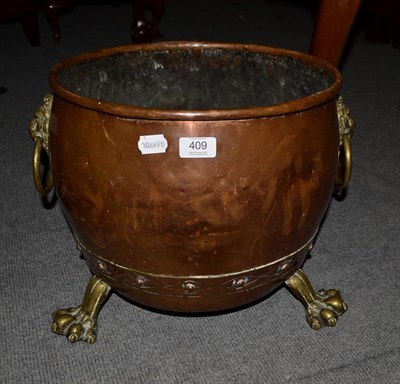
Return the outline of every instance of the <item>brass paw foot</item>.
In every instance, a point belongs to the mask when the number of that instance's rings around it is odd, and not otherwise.
[[[339,317],[347,310],[348,306],[344,300],[342,299],[339,291],[333,289],[327,290],[322,290],[315,292],[309,280],[303,271],[300,268],[291,278],[286,281],[286,284],[294,295],[302,302],[306,310],[306,317],[309,324],[313,329],[318,330],[325,326],[335,326]]]
[[[53,313],[53,323],[51,328],[53,332],[66,336],[68,340],[72,343],[76,342],[80,340],[90,343],[94,343],[96,341],[97,319],[98,314],[102,306],[110,294],[111,288],[96,276],[93,276],[88,283],[83,300],[81,305],[75,308],[62,309],[58,310]]]

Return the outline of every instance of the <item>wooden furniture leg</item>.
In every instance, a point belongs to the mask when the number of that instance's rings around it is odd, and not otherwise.
[[[153,41],[154,38],[162,36],[161,35],[158,30],[158,25],[164,12],[164,0],[132,0],[132,4],[133,20],[131,27],[131,38],[134,43],[145,43]],[[150,23],[146,18],[145,13],[145,7],[150,8],[152,14],[152,18]]]
[[[310,50],[311,54],[322,58],[334,65],[338,66],[340,61],[353,23],[361,3],[361,0],[321,0],[312,38]]]
[[[53,38],[56,43],[59,43],[61,37],[59,27],[59,18],[61,13],[71,10],[75,4],[75,0],[48,0],[46,3],[45,10],[46,16],[51,27],[53,32]]]
[[[23,28],[25,34],[28,40],[32,46],[39,46],[40,42],[38,22],[38,5],[37,1],[27,0],[4,0],[0,2],[0,22],[16,19],[20,22]]]
[[[40,46],[40,40],[38,20],[38,15],[36,10],[27,12],[21,13],[18,18],[22,25],[25,34],[28,40],[32,46]]]

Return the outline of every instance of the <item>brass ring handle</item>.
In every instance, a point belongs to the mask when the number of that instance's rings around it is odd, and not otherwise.
[[[350,182],[352,171],[352,153],[350,139],[347,135],[344,135],[342,139],[342,143],[339,150],[339,155],[340,159],[343,152],[343,162],[341,166],[339,166],[338,173],[340,172],[342,174],[338,174],[336,184],[339,189],[343,189],[347,188]]]
[[[43,144],[43,139],[37,136],[35,143],[33,154],[32,162],[33,168],[33,176],[35,185],[38,192],[42,195],[46,195],[52,190],[53,186],[53,181],[52,177],[51,172],[47,173],[45,185],[44,186],[42,182],[41,165],[41,160],[40,162],[42,150],[44,149]]]
[[[342,188],[347,188],[350,182],[352,171],[352,151],[351,146],[350,139],[347,135],[343,137],[344,160],[344,172],[342,184]]]
[[[352,118],[349,110],[343,101],[343,97],[339,96],[337,100],[337,111],[340,141],[338,157],[339,163],[336,178],[336,188],[340,190],[348,187],[351,178],[352,170],[352,152],[350,140],[354,132],[355,124]]]
[[[53,98],[53,94],[47,94],[43,100],[43,104],[36,111],[34,117],[29,126],[29,132],[31,137],[35,142],[32,160],[34,182],[37,190],[42,195],[46,195],[53,189],[53,180],[51,170],[47,173],[46,178],[45,185],[43,185],[43,179],[41,171],[41,155],[43,149],[48,155],[48,147],[49,125],[51,113]]]

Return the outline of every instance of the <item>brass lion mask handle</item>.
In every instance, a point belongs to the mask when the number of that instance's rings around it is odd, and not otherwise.
[[[53,189],[53,181],[51,171],[47,173],[45,184],[42,183],[41,164],[41,156],[43,149],[48,155],[48,141],[49,123],[53,99],[53,95],[49,94],[44,97],[43,101],[44,101],[43,105],[38,108],[35,113],[34,118],[30,123],[29,130],[32,140],[35,142],[32,160],[34,182],[37,190],[42,195],[46,195]]]
[[[343,189],[348,187],[351,178],[352,168],[352,152],[350,140],[354,132],[355,124],[350,114],[349,110],[343,102],[343,97],[339,96],[337,100],[337,111],[340,141],[338,153],[339,163],[336,178],[336,189]]]

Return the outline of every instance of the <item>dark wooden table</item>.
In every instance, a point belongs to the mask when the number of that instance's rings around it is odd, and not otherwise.
[[[321,57],[337,66],[340,61],[350,31],[361,4],[361,0],[320,0],[314,31],[311,42],[310,50],[311,54]],[[132,6],[132,14],[131,36],[134,43],[150,42],[155,38],[161,36],[158,29],[159,22],[163,14],[165,5],[164,0],[131,0]],[[12,19],[16,19],[20,21],[31,45],[39,45],[39,37],[37,13],[39,8],[39,0],[1,0],[0,5],[0,22]],[[78,0],[47,0],[45,4],[45,12],[52,28],[55,41],[60,41],[59,16],[82,2]],[[151,20],[146,20],[145,11],[146,7],[150,9],[152,15]],[[109,3],[119,3],[115,0]]]

